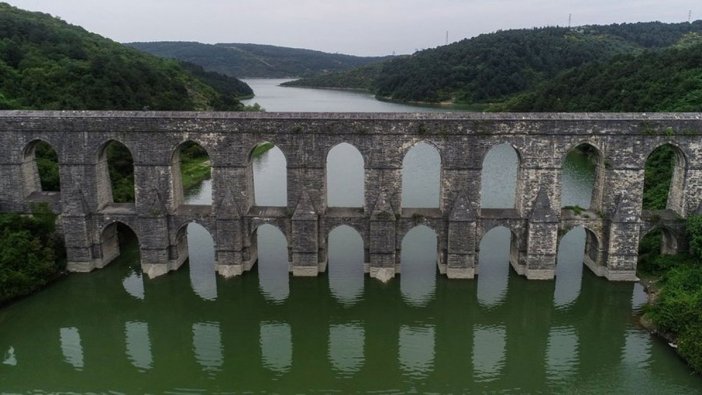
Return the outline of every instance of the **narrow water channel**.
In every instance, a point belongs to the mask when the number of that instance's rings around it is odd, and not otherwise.
[[[436,234],[426,226],[413,229],[402,242],[401,276],[385,285],[363,274],[363,242],[355,230],[344,225],[329,232],[329,270],[316,279],[289,277],[287,247],[283,234],[271,224],[257,229],[259,262],[250,273],[227,281],[215,276],[212,236],[202,227],[193,223],[187,227],[190,261],[179,271],[151,281],[141,275],[134,241],[109,267],[89,274],[73,274],[38,294],[0,310],[0,392],[38,393],[57,392],[88,393],[216,393],[231,392],[318,393],[497,392],[689,394],[702,392],[702,383],[666,345],[639,328],[634,317],[646,301],[640,284],[612,283],[592,275],[583,265],[585,232],[579,227],[563,236],[558,253],[556,281],[527,281],[509,268],[511,231],[495,227],[480,241],[479,276],[473,281],[450,281],[436,272]],[[516,167],[515,151],[507,144],[491,149],[483,165],[482,207],[514,207]],[[363,163],[350,145],[329,155],[329,190],[343,189],[344,193],[329,194],[329,206],[354,207],[362,205]],[[408,159],[404,170],[422,183],[403,182],[403,207],[434,207],[438,201],[438,158],[430,146],[420,146]],[[284,205],[285,154],[270,150],[253,164],[257,204]],[[564,164],[562,204],[588,207],[595,168],[587,159],[575,157]],[[192,204],[211,204],[211,182],[207,181],[185,198]]]

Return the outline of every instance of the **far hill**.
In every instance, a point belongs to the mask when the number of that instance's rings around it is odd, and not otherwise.
[[[485,34],[448,45],[421,51],[406,57],[399,57],[383,62],[378,73],[378,68],[368,68],[333,74],[322,78],[304,79],[293,84],[299,86],[345,88],[365,88],[357,81],[374,80],[370,91],[380,98],[409,102],[447,102],[483,105],[507,100],[514,95],[531,89],[565,71],[595,61],[603,62],[616,56],[671,47],[689,32],[702,32],[702,20],[691,23],[669,24],[657,22],[569,28],[554,27],[501,31]]]
[[[236,97],[252,95],[250,87],[230,77],[210,75],[194,66],[183,66],[176,61],[161,59],[122,45],[46,14],[21,10],[4,3],[0,3],[0,103],[0,109],[36,109],[141,110],[146,108],[154,110],[236,110],[242,107]]]
[[[386,59],[379,57],[362,57],[340,54],[334,54],[311,50],[265,45],[233,43],[207,44],[192,42],[133,42],[126,45],[157,56],[181,60],[200,65],[206,70],[240,78],[249,77],[268,78],[300,77],[345,70]]]

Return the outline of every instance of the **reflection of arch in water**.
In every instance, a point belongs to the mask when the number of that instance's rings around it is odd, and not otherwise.
[[[278,146],[271,142],[265,141],[255,145],[249,152],[248,161],[248,178],[251,194],[252,204],[258,206],[287,206],[287,159],[285,154]]]
[[[38,150],[41,157],[42,152],[46,159],[51,157],[50,161],[54,162],[53,158],[57,158],[54,165],[52,162],[52,168],[55,164],[58,173],[59,169],[58,156],[57,152],[51,144],[44,140],[36,139],[28,143],[23,150],[22,169],[22,175],[24,183],[24,195],[29,196],[34,193],[49,192],[60,192],[60,179],[56,181],[58,188],[49,188],[45,190],[44,186],[51,181],[45,178],[49,175],[44,173],[44,177],[40,174],[37,159],[41,159],[37,154]]]
[[[359,371],[363,365],[364,361],[365,332],[363,326],[359,323],[347,323],[345,324],[330,324],[329,329],[328,354],[329,360],[334,369],[339,373],[345,376],[349,376]]]
[[[110,263],[120,255],[120,231],[124,232],[125,230],[131,233],[137,241],[137,245],[140,245],[140,239],[137,233],[132,226],[121,221],[112,221],[104,226],[100,234],[100,257],[97,261],[96,267],[101,268]]]
[[[365,162],[362,154],[354,145],[344,142],[336,145],[330,149],[326,157],[325,176],[327,198],[327,205],[330,207],[363,207],[365,199]]]
[[[594,175],[593,180],[587,187],[592,189],[589,197],[589,204],[581,206],[584,208],[588,208],[594,211],[600,211],[602,206],[603,190],[605,170],[605,165],[604,156],[601,149],[591,142],[583,141],[576,144],[567,150],[561,161],[561,207],[576,205],[566,200],[566,187],[565,176],[566,166],[569,160],[573,160],[572,154],[577,154],[584,155],[585,159],[594,167]],[[583,198],[574,196],[573,198],[578,201],[584,200]]]
[[[519,175],[522,161],[521,156],[516,147],[508,143],[495,144],[488,150],[483,158],[481,176],[481,188],[480,192],[481,200],[480,204],[481,208],[515,208],[517,192],[519,189]]]
[[[652,150],[646,158],[645,166],[649,163],[653,154],[662,149],[671,149],[673,152],[673,172],[668,190],[665,208],[673,211],[679,215],[684,216],[684,190],[685,186],[687,165],[688,161],[686,156],[682,149],[677,145],[671,142],[667,142],[659,145]],[[644,196],[651,185],[646,185],[649,180],[645,178],[644,183]],[[649,207],[644,207],[644,209],[652,209]]]
[[[181,164],[183,152],[186,150],[192,153],[204,152],[205,155],[209,164],[210,170],[213,166],[209,153],[202,145],[192,140],[188,140],[178,144],[173,150],[171,161],[171,169],[173,193],[173,200],[175,208],[184,203],[184,197],[183,172]],[[212,199],[211,195],[209,199],[211,205]]]
[[[108,151],[111,149],[120,150],[123,157],[119,159],[132,168],[127,173],[127,179],[130,173],[134,178],[132,185],[133,190],[136,183],[136,175],[134,171],[134,158],[129,147],[120,141],[114,139],[110,139],[102,144],[97,153],[96,178],[98,209],[103,208],[108,205],[115,202],[114,196],[113,183],[109,170],[110,161],[108,157]],[[136,200],[136,193],[133,191],[133,195]]]
[[[402,184],[401,207],[424,208],[439,208],[441,200],[442,159],[439,148],[432,143],[425,141],[421,141],[413,145],[405,154],[402,163]]]

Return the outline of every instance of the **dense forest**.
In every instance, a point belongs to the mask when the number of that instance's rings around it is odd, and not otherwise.
[[[331,74],[322,78],[302,79],[295,86],[365,88],[367,84],[360,85],[355,82],[364,79],[352,74],[363,73],[365,79],[374,80],[369,90],[380,98],[410,102],[450,102],[477,105],[488,105],[502,102],[535,88],[564,72],[594,62],[605,63],[621,55],[631,55],[670,47],[686,40],[690,33],[702,33],[702,20],[691,23],[667,24],[658,22],[567,28],[554,27],[500,31],[463,40],[452,44],[418,52],[410,56],[394,58],[381,63],[378,67]]]
[[[671,48],[661,51],[648,51],[635,55],[621,55],[607,62],[592,63],[566,72],[530,91],[513,98],[502,105],[495,106],[494,110],[513,111],[613,111],[621,112],[634,111],[679,111],[697,112],[702,111],[702,35],[694,34],[687,38],[688,45]]]
[[[372,92],[375,88],[376,81],[382,71],[383,65],[381,62],[377,62],[362,66],[346,71],[334,73],[326,73],[318,75],[290,81],[281,84],[282,86],[318,88],[358,90]]]
[[[346,70],[385,59],[377,57],[362,57],[340,54],[334,54],[311,50],[254,44],[227,43],[215,44],[205,44],[194,42],[134,42],[127,45],[153,55],[185,61],[202,66],[206,70],[237,77],[276,78],[309,76],[318,74]]]
[[[222,89],[222,84],[213,84],[214,77],[196,70],[192,74],[176,61],[160,59],[143,53],[64,22],[46,14],[24,11],[0,2],[0,109],[82,109],[95,110],[108,109],[141,110],[146,108],[154,110],[235,110],[241,107],[235,96],[251,96],[251,89],[236,80],[236,88]]]

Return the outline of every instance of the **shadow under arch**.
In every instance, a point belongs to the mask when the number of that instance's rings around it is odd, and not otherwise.
[[[125,246],[129,241],[134,241],[136,245],[137,251],[140,251],[141,243],[138,233],[128,223],[117,220],[104,225],[100,233],[100,264],[96,267],[102,268],[116,259],[121,253],[121,247]]]
[[[28,197],[36,194],[53,195],[60,196],[60,174],[59,170],[60,166],[57,152],[50,143],[42,139],[34,139],[25,145],[23,150],[22,165],[21,169],[22,173],[24,190],[24,195]]]
[[[135,203],[135,181],[134,160],[130,149],[123,143],[115,139],[110,139],[102,144],[97,153],[96,176],[97,197],[98,209],[102,209],[113,203]]]
[[[480,304],[487,307],[494,307],[505,301],[507,294],[511,266],[509,262],[517,262],[519,254],[519,241],[516,234],[506,226],[498,225],[487,230],[480,239],[478,251],[478,261],[476,266],[477,282],[477,297]]]
[[[512,209],[517,207],[517,195],[520,188],[521,155],[517,148],[508,142],[492,145],[484,156],[482,162],[480,196],[480,207],[489,209],[494,208],[508,208]]]
[[[363,293],[365,278],[364,262],[365,258],[365,248],[362,236],[354,227],[347,225],[338,225],[331,230],[327,237],[328,258],[329,262],[327,268],[331,293],[338,300],[344,304],[351,304],[359,300]]]
[[[440,149],[437,146],[430,142],[423,140],[413,145],[405,154],[403,158],[402,167],[401,207],[406,208],[441,208],[441,200],[442,160]]]
[[[682,216],[684,215],[684,192],[686,173],[688,161],[682,149],[672,142],[665,142],[657,146],[650,152],[645,161],[646,175],[644,179],[644,189],[643,210],[656,210],[669,209]]]
[[[274,142],[264,141],[255,145],[249,152],[248,158],[247,177],[251,192],[250,201],[253,206],[288,207],[287,178],[287,159],[285,154]]]
[[[346,142],[342,142],[332,147],[327,154],[325,167],[326,197],[328,207],[363,207],[365,204],[365,160],[361,152],[353,145]]]
[[[174,147],[171,158],[171,166],[173,202],[175,208],[181,205],[185,204],[185,193],[194,186],[191,180],[194,177],[199,179],[202,172],[211,174],[204,179],[209,179],[211,176],[212,163],[210,153],[199,143],[192,140],[187,140],[180,143]],[[207,199],[207,203],[201,203],[204,205],[212,205],[212,191]],[[197,164],[200,162],[206,163],[207,170]],[[183,161],[187,161],[186,169],[183,169]]]
[[[605,159],[601,149],[591,142],[583,141],[577,143],[567,150],[561,161],[561,207],[577,206],[595,211],[601,211],[603,198],[605,167]]]
[[[423,224],[413,226],[403,237],[401,245],[399,270],[400,276],[400,287],[403,298],[410,304],[416,306],[425,306],[435,294],[437,270],[439,262],[438,233],[433,229]]]

